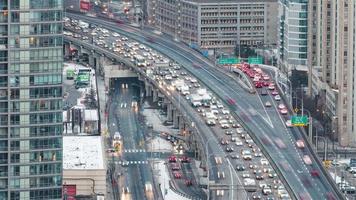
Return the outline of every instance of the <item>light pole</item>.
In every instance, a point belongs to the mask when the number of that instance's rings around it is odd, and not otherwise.
[[[303,109],[303,104],[302,102],[302,116],[304,116],[304,113],[303,112],[306,111],[308,115],[309,122],[308,133],[308,137],[311,144],[313,144],[312,140],[313,136],[313,119],[311,114],[309,110],[304,108]],[[298,107],[297,102],[296,100],[296,106],[295,104],[296,109]],[[296,97],[292,97],[295,98],[297,100],[298,98],[299,100],[299,98],[295,96]],[[292,106],[294,109],[293,103]]]
[[[327,157],[327,144],[328,146],[326,138],[322,136],[313,136],[317,139],[315,140],[318,141],[318,138],[322,138],[324,142],[324,161],[326,161]],[[316,153],[318,153],[318,146],[316,146]],[[317,145],[317,142],[316,143]]]
[[[75,6],[71,5],[67,7],[65,7],[64,12],[64,17],[66,18],[67,9],[70,9],[68,8],[73,9],[74,7]]]

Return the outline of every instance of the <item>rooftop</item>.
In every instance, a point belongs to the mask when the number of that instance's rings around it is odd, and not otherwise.
[[[103,152],[102,141],[101,136],[63,136],[63,169],[104,169],[104,163]]]

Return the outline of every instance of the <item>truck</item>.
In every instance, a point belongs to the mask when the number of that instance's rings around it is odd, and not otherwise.
[[[244,178],[243,180],[244,188],[249,192],[253,192],[257,191],[257,185],[255,180],[251,178]]]
[[[75,74],[75,70],[73,69],[67,69],[66,72],[66,77],[69,81],[70,80],[74,79]]]

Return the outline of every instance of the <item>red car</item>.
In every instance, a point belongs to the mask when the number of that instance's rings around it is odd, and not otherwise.
[[[230,105],[235,105],[236,104],[235,100],[231,99],[233,98],[228,98],[227,101]]]
[[[263,87],[263,83],[259,81],[255,82],[255,87],[258,88],[262,88]]]
[[[316,169],[313,169],[313,171],[312,169],[310,173],[312,177],[319,177],[319,173]]]
[[[182,178],[182,174],[178,172],[174,172],[174,177],[175,179],[179,179]]]
[[[172,171],[176,171],[180,170],[180,167],[178,163],[175,163],[171,165],[171,167]]]
[[[176,162],[177,160],[176,156],[170,156],[169,158],[169,162]]]
[[[187,156],[183,156],[181,159],[181,162],[185,163],[189,163],[190,161],[188,157]]]
[[[270,83],[266,81],[264,81],[263,84],[264,87],[268,87]]]
[[[274,96],[278,95],[278,91],[274,90],[273,90],[271,94]]]

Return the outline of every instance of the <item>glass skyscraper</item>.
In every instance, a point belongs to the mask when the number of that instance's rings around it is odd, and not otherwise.
[[[62,193],[62,73],[63,58],[62,46],[63,42],[62,33],[62,18],[63,0],[0,0],[0,200],[40,200],[61,199]]]

